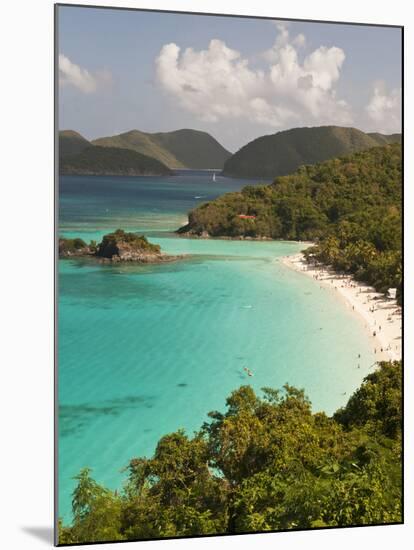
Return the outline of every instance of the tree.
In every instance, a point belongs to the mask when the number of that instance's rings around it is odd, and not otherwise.
[[[90,477],[90,468],[84,468],[75,479],[79,482],[73,493],[72,507],[73,515],[73,526],[71,530],[64,529],[62,537],[66,540],[70,539],[75,542],[87,541],[92,542],[124,540],[120,532],[121,520],[121,502],[117,494],[99,485]]]

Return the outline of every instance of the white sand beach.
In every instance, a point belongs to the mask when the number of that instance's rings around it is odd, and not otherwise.
[[[287,266],[297,271],[313,278],[319,283],[321,287],[329,289],[345,301],[346,305],[362,318],[365,327],[372,341],[373,350],[379,361],[384,360],[400,360],[402,355],[402,315],[401,308],[394,299],[388,298],[371,287],[363,283],[356,281],[349,275],[341,275],[326,267],[307,265],[303,253],[282,258],[282,262]]]

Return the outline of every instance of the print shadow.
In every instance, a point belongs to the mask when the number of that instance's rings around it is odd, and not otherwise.
[[[53,527],[43,527],[35,526],[33,527],[22,527],[22,531],[32,536],[32,537],[47,543],[52,546],[54,542],[54,532]]]

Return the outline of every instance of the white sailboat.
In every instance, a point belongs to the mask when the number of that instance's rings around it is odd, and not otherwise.
[[[215,182],[216,180],[216,175],[214,171],[213,174],[212,181]]]

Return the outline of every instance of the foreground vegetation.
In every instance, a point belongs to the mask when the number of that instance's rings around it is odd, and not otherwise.
[[[189,223],[178,232],[198,235],[261,238],[316,241],[318,246],[308,252],[308,258],[328,264],[339,270],[351,273],[357,278],[367,282],[383,293],[389,288],[397,288],[400,302],[402,291],[402,180],[401,147],[398,143],[331,160],[314,166],[303,166],[291,175],[277,178],[272,185],[244,187],[241,192],[226,194],[191,211],[189,215]]]
[[[401,362],[382,362],[376,371],[370,374],[344,407],[330,417],[323,413],[313,413],[309,401],[302,391],[286,385],[282,391],[264,388],[262,397],[257,396],[250,386],[242,386],[228,397],[226,413],[210,412],[208,420],[192,438],[180,431],[165,436],[159,441],[153,458],[134,458],[127,467],[128,479],[121,492],[112,491],[98,484],[92,477],[89,469],[83,469],[77,477],[78,484],[73,494],[73,523],[69,526],[59,525],[59,543],[64,544],[227,533],[240,533],[289,529],[393,523],[402,522],[401,499],[401,431],[402,421],[401,398]]]

